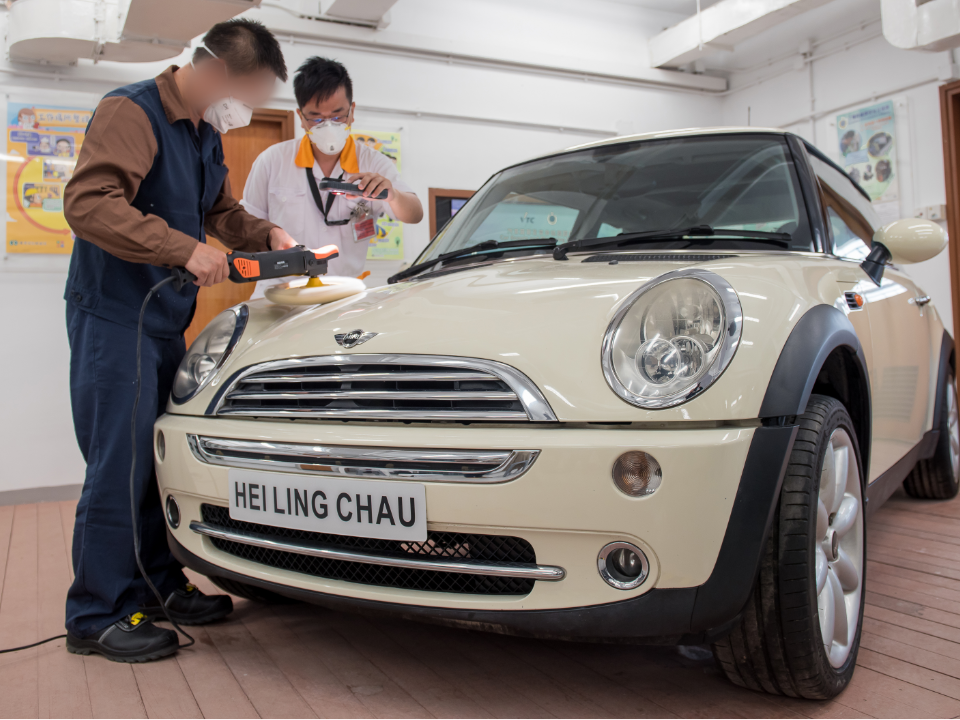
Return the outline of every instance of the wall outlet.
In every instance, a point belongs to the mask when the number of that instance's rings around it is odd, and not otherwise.
[[[919,209],[915,213],[915,217],[936,221],[942,221],[946,220],[946,204],[929,205]]]

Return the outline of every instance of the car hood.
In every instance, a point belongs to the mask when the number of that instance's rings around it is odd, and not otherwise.
[[[248,303],[252,321],[233,355],[197,400],[197,405],[208,403],[220,384],[244,367],[269,360],[340,354],[408,354],[471,357],[506,363],[523,372],[540,388],[559,420],[566,422],[651,422],[755,418],[767,381],[791,327],[810,303],[808,288],[817,277],[807,277],[822,259],[752,252],[749,257],[735,255],[715,256],[679,255],[674,259],[634,261],[630,255],[614,261],[586,262],[575,256],[564,262],[543,256],[493,262],[374,289],[329,305],[283,310],[265,300]],[[675,408],[653,411],[633,407],[616,396],[603,378],[600,347],[606,329],[624,298],[648,281],[670,271],[696,266],[724,277],[739,293],[745,316],[742,344],[725,374],[699,398]],[[372,339],[351,349],[341,348],[334,335],[353,330],[377,333]],[[190,404],[173,412],[196,412]]]

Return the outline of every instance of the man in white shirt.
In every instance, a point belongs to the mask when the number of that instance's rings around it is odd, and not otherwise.
[[[352,81],[345,67],[338,62],[314,56],[300,66],[293,82],[299,117],[306,134],[301,141],[291,140],[272,145],[256,159],[246,182],[242,204],[248,213],[277,224],[308,247],[339,246],[339,257],[329,262],[329,274],[356,277],[363,272],[369,243],[375,236],[374,221],[384,215],[405,223],[419,223],[423,216],[422,205],[410,187],[404,183],[391,160],[380,152],[354,140],[350,134],[354,113]],[[355,183],[364,191],[363,196],[330,194],[318,188],[318,183],[327,177]],[[266,287],[286,279],[259,281],[253,297],[262,297]],[[386,200],[374,200],[384,189],[388,192]]]

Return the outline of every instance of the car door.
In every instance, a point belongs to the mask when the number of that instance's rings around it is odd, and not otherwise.
[[[817,158],[811,158],[819,180],[822,201],[834,255],[850,263],[851,267],[838,273],[838,284],[841,290],[858,294],[865,300],[861,311],[848,305],[849,317],[864,344],[869,343],[868,367],[870,374],[872,417],[872,447],[869,480],[873,480],[907,454],[921,439],[925,431],[931,378],[930,352],[931,340],[929,319],[916,299],[920,294],[915,284],[895,266],[888,267],[878,288],[858,266],[868,253],[870,240],[879,222],[868,200],[845,174],[833,166]]]

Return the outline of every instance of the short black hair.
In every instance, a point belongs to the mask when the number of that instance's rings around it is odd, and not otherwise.
[[[204,35],[202,42],[214,54],[225,62],[229,70],[236,74],[250,74],[265,68],[270,70],[284,83],[287,79],[287,71],[282,51],[276,37],[260,22],[244,18],[235,18],[215,25]],[[193,61],[196,62],[210,56],[203,48],[199,47],[194,52]]]
[[[331,96],[340,88],[344,89],[349,103],[353,103],[353,92],[352,81],[346,67],[337,61],[316,56],[307,59],[298,69],[293,81],[294,94],[299,108],[303,109],[304,105],[314,99],[321,101],[325,100]]]

